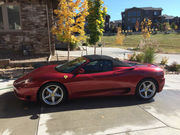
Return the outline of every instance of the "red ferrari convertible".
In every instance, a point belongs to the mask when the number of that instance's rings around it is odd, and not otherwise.
[[[144,100],[149,100],[153,98],[157,92],[161,92],[165,83],[165,81],[163,69],[155,65],[147,64],[141,64],[133,63],[126,61],[120,61],[111,57],[107,56],[93,55],[88,55],[86,56],[80,57],[64,64],[60,65],[54,65],[44,66],[37,69],[18,79],[14,83],[14,90],[15,94],[18,98],[22,100],[35,101],[39,101],[47,105],[57,105],[61,103],[67,99],[71,99],[83,97],[102,96],[107,96],[130,95],[135,95],[139,97]]]

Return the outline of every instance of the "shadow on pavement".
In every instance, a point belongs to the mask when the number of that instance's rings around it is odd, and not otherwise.
[[[36,103],[25,102],[21,101],[15,97],[14,93],[12,92],[9,92],[5,93],[1,95],[0,96],[0,118],[13,118],[26,116],[30,116],[30,119],[37,119],[40,112],[40,105]]]
[[[112,108],[119,107],[132,106],[142,104],[153,102],[155,100],[147,101],[146,102],[138,99],[134,96],[119,96],[115,97],[105,97],[87,98],[71,100],[66,102],[61,105],[53,107],[43,106],[43,113],[56,112],[68,111],[77,110],[95,109],[106,108]]]
[[[15,97],[14,93],[12,92],[8,92],[1,95],[0,96],[0,118],[13,118],[26,116],[30,116],[30,119],[35,119],[39,118],[39,114],[42,113],[60,112],[76,110],[96,109],[105,108],[111,108],[118,107],[131,106],[153,102],[153,100],[148,102],[145,102],[137,99],[136,97],[132,96],[128,96],[108,97],[90,98],[82,99],[78,99],[67,101],[61,105],[52,107],[44,106],[42,108],[43,108],[41,113],[41,104],[21,101]]]

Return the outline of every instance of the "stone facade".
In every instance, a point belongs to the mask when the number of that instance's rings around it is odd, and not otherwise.
[[[26,0],[18,0],[18,2],[13,2],[13,4],[17,4],[16,3],[20,5],[20,12],[21,30],[9,31],[0,31],[0,49],[7,48],[5,49],[10,49],[15,51],[19,51],[20,53],[27,52],[31,55],[38,54],[45,54],[49,55],[51,51],[53,54],[54,48],[53,50],[54,46],[51,33],[50,32],[51,27],[52,23],[53,13],[53,9],[48,5],[47,1],[45,2],[34,1],[34,2]]]

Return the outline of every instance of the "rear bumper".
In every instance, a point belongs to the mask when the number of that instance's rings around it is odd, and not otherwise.
[[[165,84],[165,78],[161,78],[161,80],[160,78],[158,82],[159,84],[159,91],[157,92],[161,92],[162,91]]]

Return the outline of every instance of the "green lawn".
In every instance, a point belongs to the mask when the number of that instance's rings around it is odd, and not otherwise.
[[[160,52],[165,53],[180,53],[180,34],[157,34],[155,35],[151,35],[151,39],[156,42],[159,46]],[[104,36],[102,39],[103,42],[105,42],[105,46],[108,47],[113,47],[126,48],[124,49],[131,48],[136,48],[140,42],[143,38],[142,35],[128,35],[127,37],[126,35],[124,42],[122,46],[116,44],[116,36]]]

